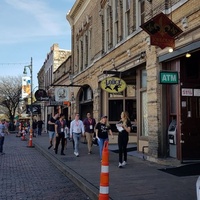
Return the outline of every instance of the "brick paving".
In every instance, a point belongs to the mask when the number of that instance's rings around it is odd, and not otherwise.
[[[12,199],[18,199],[13,196],[17,195],[23,199],[23,195],[25,195],[24,199],[47,199],[51,196],[58,194],[65,196],[59,199],[84,199],[88,198],[64,177],[66,176],[72,181],[86,194],[92,199],[98,199],[101,167],[101,163],[99,157],[98,147],[94,146],[91,156],[87,154],[87,147],[85,143],[81,142],[80,145],[80,157],[74,157],[72,143],[68,141],[67,149],[65,151],[66,156],[61,156],[59,150],[57,156],[52,149],[48,150],[49,143],[47,134],[42,134],[42,136],[33,139],[34,148],[27,148],[26,143],[17,138],[8,136],[5,141],[6,153],[4,157],[0,157],[0,163],[5,163],[0,165],[0,170],[4,169],[3,176],[1,174],[0,178],[6,180],[4,184],[0,181],[0,187],[4,187],[7,192],[7,195],[13,195]],[[128,158],[128,165],[122,169],[118,169],[118,154],[111,151],[109,151],[109,174],[110,178],[109,185],[109,192],[110,200],[196,200],[196,183],[198,176],[187,176],[179,177],[165,173],[157,169],[165,168],[170,166],[145,161],[135,156],[134,157],[130,151]],[[56,186],[55,183],[68,186],[61,188]],[[55,165],[62,173],[57,172],[54,167]],[[23,177],[21,181],[17,181],[16,177]],[[13,176],[12,174],[15,169],[17,169],[17,173]],[[114,145],[109,145],[109,149],[114,148]],[[41,166],[36,168],[36,161]],[[69,195],[68,188],[72,194],[65,197],[68,193]],[[5,172],[5,168],[9,168],[8,173]],[[27,158],[27,162],[24,161],[23,157]],[[21,151],[22,156],[18,156]],[[6,158],[8,164],[5,164]],[[11,187],[15,188],[9,191]],[[16,165],[17,159],[19,163]],[[19,170],[19,166],[23,166]],[[34,190],[34,194],[30,192]],[[0,200],[2,194],[0,192]],[[56,172],[55,174],[51,172]]]
[[[27,141],[23,141],[11,134],[6,136],[4,146],[5,155],[0,155],[0,200],[50,200],[48,199],[57,200],[84,200],[89,199],[87,195],[82,192],[79,188],[60,171],[48,160],[40,153],[34,148],[27,148]]]

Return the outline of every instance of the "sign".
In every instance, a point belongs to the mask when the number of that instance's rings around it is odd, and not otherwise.
[[[194,89],[194,96],[200,96],[200,89]]]
[[[31,92],[31,80],[30,76],[23,76],[22,79],[22,99],[26,98]]]
[[[35,92],[35,97],[37,101],[48,101],[49,100],[49,96],[48,98],[46,91],[42,89],[40,89]]]
[[[55,100],[58,101],[67,101],[69,100],[68,97],[69,99],[68,95],[69,97],[68,92],[68,88],[66,87],[56,87],[55,90]]]
[[[189,88],[182,88],[182,96],[193,96],[193,89]]]
[[[41,105],[32,105],[32,114],[41,114]],[[26,114],[31,114],[31,105],[26,105]]]
[[[101,88],[107,92],[110,93],[119,93],[125,90],[126,88],[126,82],[120,78],[116,77],[110,77],[103,79],[100,84]]]
[[[172,71],[160,71],[160,84],[178,84],[178,72],[174,71],[176,72]]]
[[[166,47],[170,47],[174,48],[175,44],[175,37],[182,33],[182,30],[168,18],[165,14],[161,13],[160,13],[145,23],[141,25],[141,28],[145,31],[150,35],[151,43],[151,45],[159,46],[162,49]]]

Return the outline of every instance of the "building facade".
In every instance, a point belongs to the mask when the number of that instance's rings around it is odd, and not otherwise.
[[[115,125],[120,118],[120,113],[124,110],[128,111],[131,121],[135,125],[130,135],[130,142],[136,142],[138,151],[146,151],[148,159],[154,161],[161,157],[167,157],[169,156],[181,161],[186,160],[198,160],[200,157],[200,135],[199,131],[200,109],[200,68],[199,59],[200,39],[198,18],[200,14],[200,5],[198,0],[90,0],[86,1],[82,0],[77,0],[71,10],[67,15],[67,19],[71,25],[72,39],[72,54],[68,63],[65,78],[55,80],[55,84],[67,85],[70,91],[70,106],[69,113],[72,117],[78,111],[83,119],[87,112],[91,112],[94,118],[98,121],[102,115],[107,115],[110,123],[114,132],[116,131]],[[140,26],[161,12],[162,12],[181,29],[183,32],[175,38],[175,46],[172,53],[169,52],[167,47],[163,49],[159,47],[151,45],[150,37]],[[117,93],[109,93],[101,87],[102,81],[110,77],[113,82],[112,77],[116,77],[125,81],[127,86],[124,91]],[[160,81],[161,71],[166,72],[174,72],[179,75],[177,84],[172,84],[168,82],[164,84]],[[58,75],[60,72],[54,72]]]
[[[54,92],[54,88],[52,85],[54,81],[54,73],[61,64],[66,61],[67,58],[71,55],[71,51],[70,50],[60,49],[58,44],[53,44],[51,48],[50,47],[50,52],[48,53],[43,65],[38,73],[38,77],[39,89],[45,90],[47,92],[49,99],[49,101],[42,101],[40,102],[42,111],[41,118],[43,121],[47,122],[51,115],[52,115],[60,109],[59,105],[61,105],[59,103],[55,102]],[[45,130],[47,130],[47,123],[45,123]]]

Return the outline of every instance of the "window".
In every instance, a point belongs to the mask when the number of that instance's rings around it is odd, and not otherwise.
[[[126,0],[126,6],[125,11],[126,9],[125,14],[125,34],[127,37],[130,33],[130,0]]]
[[[145,20],[145,1],[143,0],[137,0],[136,3],[136,11],[135,9],[136,15],[136,28],[139,28],[141,24],[143,24]]]

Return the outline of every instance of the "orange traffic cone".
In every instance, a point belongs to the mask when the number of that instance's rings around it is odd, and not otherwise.
[[[109,200],[109,155],[108,146],[108,142],[107,140],[104,144],[103,150],[102,153],[102,160],[101,169],[100,182],[99,199],[100,200]]]
[[[28,145],[27,147],[34,147],[32,143],[32,127],[30,130],[30,133]]]
[[[25,135],[24,131],[21,138],[22,141],[26,141]]]

